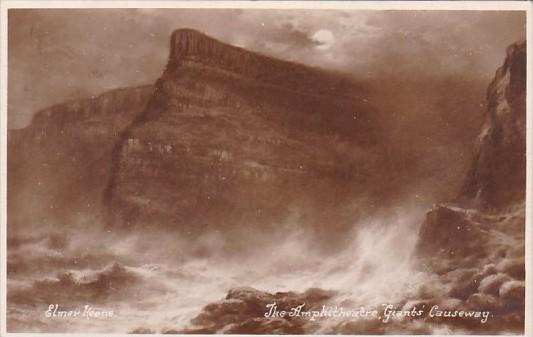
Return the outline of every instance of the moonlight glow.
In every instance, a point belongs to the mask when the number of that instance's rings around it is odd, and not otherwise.
[[[328,49],[335,43],[335,39],[331,31],[321,29],[323,30],[318,30],[312,37],[313,40],[318,43],[317,48],[320,49],[324,49],[324,50]]]

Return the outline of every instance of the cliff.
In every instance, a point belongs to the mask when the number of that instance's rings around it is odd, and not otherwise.
[[[59,222],[71,225],[73,220],[82,214],[89,214],[98,210],[101,202],[101,196],[109,178],[112,148],[122,131],[145,106],[152,92],[152,86],[113,90],[89,99],[68,102],[50,107],[37,113],[28,127],[18,130],[10,130],[8,134],[8,220],[12,229],[30,225],[40,227]]]
[[[455,236],[476,245],[485,242],[467,226],[458,226],[463,222],[480,225],[473,227],[481,229],[488,220],[504,220],[507,214],[523,214],[525,197],[526,147],[526,95],[526,45],[524,41],[510,46],[504,63],[498,70],[487,91],[487,113],[475,149],[474,157],[462,188],[453,202],[449,204],[436,205],[429,213],[421,231],[420,250],[434,250],[433,244],[438,240],[446,250],[457,241],[450,239]],[[481,214],[482,219],[471,215]],[[449,242],[444,243],[444,238],[450,238]],[[519,231],[515,235],[524,234]],[[473,235],[472,240],[466,239]]]
[[[376,156],[368,151],[379,142],[379,128],[373,119],[371,106],[359,97],[365,93],[351,80],[325,71],[274,59],[225,44],[193,30],[178,30],[172,34],[169,60],[166,70],[156,84],[154,94],[147,107],[125,131],[115,148],[110,182],[105,194],[109,226],[134,226],[175,228],[186,235],[194,235],[211,228],[229,230],[251,224],[257,229],[267,224],[278,224],[289,216],[292,210],[299,209],[312,221],[331,220],[344,199],[371,188],[371,167],[378,167]]]
[[[524,41],[510,46],[504,63],[498,70],[488,89],[487,100],[487,112],[475,149],[475,155],[463,186],[453,203],[435,205],[428,213],[420,229],[417,254],[426,270],[439,275],[446,296],[464,301],[464,305],[479,309],[490,310],[494,316],[493,325],[523,334],[524,322],[525,270],[525,202],[526,142],[526,45]]]
[[[510,46],[507,51],[507,57],[504,63],[498,70],[487,91],[487,113],[480,133],[473,163],[458,198],[459,202],[486,209],[499,208],[523,201],[525,197],[526,141],[526,73],[525,69],[526,61],[526,43],[523,41]]]
[[[386,118],[371,102],[374,94],[368,87],[345,75],[272,58],[224,43],[193,30],[181,29],[171,35],[168,64],[154,86],[114,90],[93,98],[56,105],[36,114],[30,126],[9,132],[8,158],[10,223],[70,223],[86,216],[105,214],[104,222],[111,228],[127,228],[134,226],[171,229],[193,236],[211,229],[233,235],[231,229],[252,227],[268,231],[266,224],[279,224],[291,217],[297,217],[323,235],[333,235],[351,227],[357,214],[387,203],[394,198],[413,162],[408,155],[395,150],[392,156],[384,125]],[[355,208],[354,197],[366,200]],[[383,188],[383,174],[387,174],[387,187]]]

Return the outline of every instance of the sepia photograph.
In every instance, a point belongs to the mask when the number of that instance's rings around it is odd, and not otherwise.
[[[402,2],[387,5],[359,2],[194,2],[2,2],[2,45],[2,160],[2,280],[1,333],[120,335],[136,334],[343,335],[527,335],[531,328],[531,235],[526,184],[527,144],[531,145],[527,117],[530,2],[503,2],[468,7],[459,1],[435,6]]]

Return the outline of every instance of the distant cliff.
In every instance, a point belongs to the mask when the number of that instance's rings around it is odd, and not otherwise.
[[[152,91],[152,85],[132,88],[114,90],[89,99],[74,101],[56,105],[38,112],[28,127],[18,130],[10,130],[8,134],[8,215],[11,228],[19,228],[15,224],[23,225],[33,223],[39,226],[60,222],[70,223],[85,211],[91,213],[98,210],[101,202],[101,196],[109,178],[112,148],[122,131],[146,105]]]

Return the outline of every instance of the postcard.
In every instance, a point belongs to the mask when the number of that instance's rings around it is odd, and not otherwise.
[[[1,155],[2,273],[1,334],[174,335],[197,334],[284,335],[527,335],[532,333],[531,161],[530,68],[531,4],[527,2],[302,2],[240,1],[231,2],[169,1],[6,1],[2,1]]]

